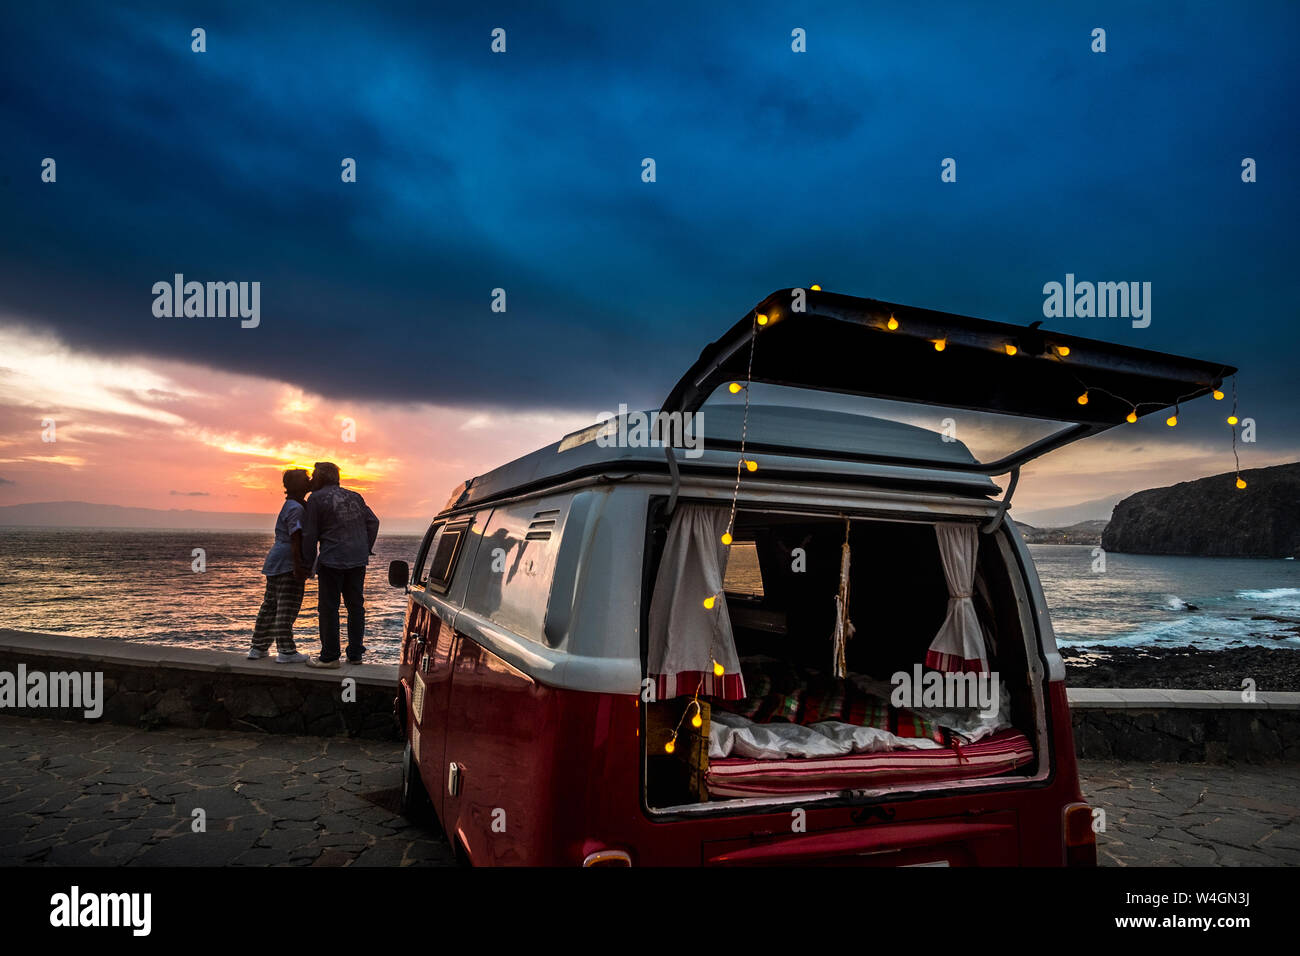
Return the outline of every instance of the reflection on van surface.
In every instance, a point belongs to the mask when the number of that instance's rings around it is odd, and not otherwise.
[[[1015,526],[1003,519],[1023,463],[1063,445],[1208,393],[1235,369],[1055,333],[817,291],[783,290],[768,297],[708,348],[667,397],[661,413],[699,415],[704,442],[693,458],[653,443],[597,441],[603,427],[588,428],[461,485],[431,524],[411,565],[394,561],[389,581],[408,590],[397,711],[407,736],[402,798],[409,813],[432,812],[462,859],[473,864],[588,865],[858,864],[863,865],[1094,865],[1093,815],[1080,796],[1061,661],[1034,566]],[[987,415],[1011,420],[1010,441],[977,455],[962,439],[964,427],[990,449]],[[856,399],[881,401],[904,414],[861,414]]]

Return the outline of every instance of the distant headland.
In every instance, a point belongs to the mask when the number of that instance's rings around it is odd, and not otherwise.
[[[1246,488],[1237,487],[1237,473],[1228,473],[1139,492],[1119,501],[1100,539],[1101,546],[1107,551],[1142,554],[1282,558],[1300,556],[1300,462],[1241,471]]]

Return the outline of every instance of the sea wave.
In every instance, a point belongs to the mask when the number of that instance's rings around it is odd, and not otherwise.
[[[1300,598],[1300,588],[1292,588],[1280,587],[1260,590],[1240,590],[1236,592],[1237,597],[1248,600],[1282,600]]]
[[[1253,620],[1231,617],[1198,614],[1180,617],[1174,620],[1152,621],[1140,623],[1123,633],[1102,636],[1097,633],[1081,639],[1058,638],[1059,645],[1094,644],[1125,646],[1181,646],[1190,645],[1205,648],[1233,646],[1300,647],[1300,637],[1291,629],[1295,626],[1279,622]]]

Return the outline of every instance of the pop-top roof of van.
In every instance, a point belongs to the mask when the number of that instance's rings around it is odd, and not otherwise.
[[[826,480],[870,478],[945,485],[979,497],[998,491],[989,477],[968,471],[954,474],[953,470],[976,461],[961,441],[945,441],[940,433],[905,423],[862,415],[815,408],[757,405],[750,407],[746,448],[763,448],[763,477],[798,475]],[[446,508],[471,505],[598,472],[668,471],[663,446],[621,439],[656,412],[651,410],[616,417],[567,435],[563,439],[466,482],[454,490]],[[733,474],[737,463],[733,451],[742,428],[743,407],[709,405],[694,419],[703,430],[698,443],[692,435],[685,446],[676,445],[675,456],[682,469],[702,468]],[[926,468],[857,464],[857,458],[872,458],[896,455],[926,461]],[[807,452],[810,443],[819,450]]]
[[[1124,423],[1131,411],[1142,417],[1211,392],[1236,368],[1044,330],[1038,322],[1020,326],[823,291],[789,289],[773,292],[706,349],[664,400],[662,414],[703,412],[704,447],[696,466],[735,464],[740,410],[734,405],[703,405],[719,387],[730,382],[750,382],[1030,418],[1063,426],[994,461],[978,461],[961,442],[943,438],[938,432],[875,417],[819,409],[753,406],[744,447],[773,461],[775,472],[764,463],[764,475],[796,472],[825,478],[862,476],[893,477],[955,485],[983,495],[997,490],[987,476],[1002,474],[1059,446]],[[454,491],[447,508],[467,506],[602,469],[643,470],[664,468],[663,449],[596,441],[603,426],[598,424],[468,482]]]
[[[945,467],[969,465],[977,461],[965,444],[934,430],[875,416],[815,408],[755,404],[750,407],[747,422],[743,405],[710,405],[701,408],[698,414],[702,424],[705,447],[713,448],[738,446],[738,439],[744,427],[747,449],[759,448],[816,450],[817,455],[833,458],[874,452]]]

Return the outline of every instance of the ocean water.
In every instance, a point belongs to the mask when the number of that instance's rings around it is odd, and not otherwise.
[[[1093,546],[1030,545],[1060,645],[1101,644],[1124,646],[1194,646],[1203,650],[1245,646],[1300,647],[1300,561],[1276,559],[1177,557],[1107,553],[1104,573],[1093,572]],[[1254,619],[1256,616],[1288,618],[1292,623]]]
[[[247,647],[265,583],[259,571],[272,535],[245,532],[0,529],[0,627],[75,635],[242,651]],[[1295,624],[1251,618],[1257,614],[1300,620],[1300,562],[1280,560],[1107,555],[1105,573],[1093,573],[1091,546],[1031,545],[1060,644],[1190,645],[1210,649],[1250,645],[1300,647]],[[380,534],[366,580],[367,644],[372,661],[397,661],[405,595],[387,585],[387,565],[392,558],[413,561],[420,536]],[[311,653],[319,649],[316,627],[316,584],[310,580],[294,635],[301,650]],[[194,548],[206,549],[206,571],[192,570]]]
[[[247,649],[265,585],[260,569],[274,535],[245,532],[72,529],[8,529],[0,529],[0,627],[84,636],[242,651]],[[380,662],[397,662],[405,602],[404,591],[387,586],[387,566],[392,559],[413,560],[421,539],[419,535],[381,535],[371,558],[365,586],[368,658]],[[315,579],[309,579],[294,634],[299,650],[309,654],[319,651]],[[206,552],[206,571],[196,573],[192,567],[196,547]],[[346,611],[339,609],[345,635]]]

